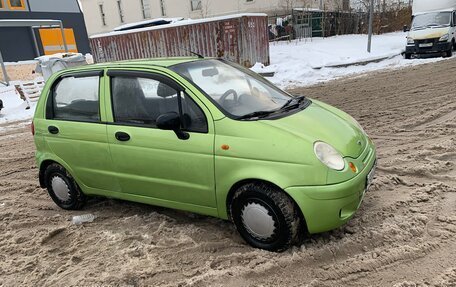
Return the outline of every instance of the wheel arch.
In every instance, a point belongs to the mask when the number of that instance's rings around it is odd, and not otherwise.
[[[49,166],[54,163],[60,164],[59,163],[53,160],[47,159],[49,160],[43,160],[45,161],[41,162],[39,169],[39,183],[41,188],[45,188],[47,187],[45,182],[44,175],[45,171],[47,168]]]
[[[39,165],[39,179],[40,187],[42,188],[46,188],[46,184],[45,182],[44,175],[46,168],[50,165],[55,163],[60,165],[67,170],[67,171],[74,179],[79,185],[81,183],[71,168],[62,160],[53,156],[48,156],[50,157],[45,156],[47,157],[41,159]]]
[[[307,230],[307,226],[305,218],[303,213],[296,201],[282,188],[276,184],[272,182],[266,180],[255,178],[250,178],[248,179],[244,179],[237,182],[232,185],[227,195],[225,203],[226,206],[227,216],[229,220],[232,220],[231,215],[231,210],[230,205],[232,200],[235,193],[241,186],[252,183],[260,183],[269,185],[274,187],[280,190],[292,201],[298,211],[302,221],[304,230]]]

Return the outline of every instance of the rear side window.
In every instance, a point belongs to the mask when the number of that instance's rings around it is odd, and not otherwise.
[[[88,77],[65,77],[56,85],[54,87],[52,91],[52,103],[47,105],[52,107],[51,114],[51,118],[65,120],[96,122],[100,121],[99,102],[99,76],[92,76]]]
[[[145,125],[153,128],[156,127],[156,119],[162,114],[170,112],[175,112],[182,115],[182,129],[191,132],[207,132],[208,128],[206,118],[203,112],[191,98],[185,94],[182,97],[179,92],[161,81],[149,78],[126,76],[116,76],[111,78],[112,97],[114,118],[115,122],[120,123],[138,125]],[[181,97],[182,108],[180,111],[178,97]]]

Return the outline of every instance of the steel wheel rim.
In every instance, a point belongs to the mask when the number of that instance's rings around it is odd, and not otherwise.
[[[270,213],[266,207],[258,203],[250,202],[244,206],[241,212],[241,216],[242,222],[245,228],[250,235],[257,239],[262,240],[268,240],[274,235],[275,231],[275,222],[274,217]]]
[[[70,198],[70,190],[67,184],[63,178],[59,176],[54,176],[51,181],[51,184],[52,190],[57,198],[62,201],[67,202]]]

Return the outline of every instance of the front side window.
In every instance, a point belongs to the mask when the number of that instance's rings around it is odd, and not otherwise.
[[[99,84],[100,80],[98,76],[93,76],[89,77],[65,77],[56,85],[54,87],[52,91],[52,118],[56,119],[81,121],[96,122],[100,121],[99,104]]]
[[[114,120],[118,123],[155,127],[157,118],[161,115],[170,112],[175,112],[181,115],[181,121],[182,129],[186,131],[199,132],[207,132],[207,122],[204,113],[190,97],[177,91],[161,81],[150,78],[127,76],[115,76],[111,78],[111,84],[113,108]],[[178,97],[181,97],[181,102],[182,108],[180,111]]]
[[[9,5],[11,9],[18,9],[22,10],[26,8],[25,7],[24,0],[7,0],[9,1]]]
[[[275,111],[283,107],[292,99],[290,95],[282,91],[263,79],[259,76],[252,73],[243,68],[218,60],[203,60],[184,63],[173,66],[172,69],[198,86],[225,112],[235,117],[242,117],[253,113]]]

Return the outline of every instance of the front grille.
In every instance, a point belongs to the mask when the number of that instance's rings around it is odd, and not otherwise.
[[[432,38],[430,39],[416,40],[416,43],[420,44],[433,43],[437,43],[439,42],[439,38]]]

